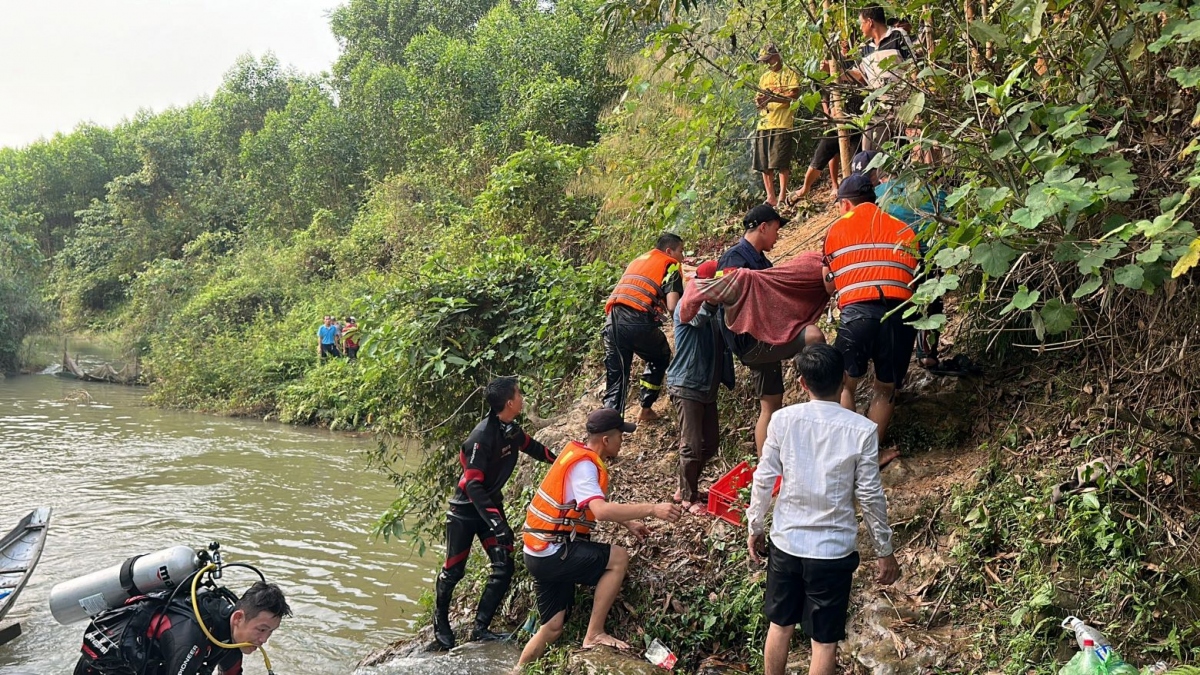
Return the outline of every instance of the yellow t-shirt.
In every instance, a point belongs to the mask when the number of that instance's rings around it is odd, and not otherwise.
[[[792,104],[788,103],[769,102],[764,109],[759,110],[760,116],[757,129],[789,129],[793,128],[794,112]],[[778,73],[768,69],[760,78],[758,85],[760,89],[783,95],[792,93],[801,86],[796,72],[785,66]]]

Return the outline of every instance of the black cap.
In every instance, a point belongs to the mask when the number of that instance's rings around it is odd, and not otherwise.
[[[840,182],[837,195],[839,200],[847,199],[857,204],[864,201],[875,202],[876,197],[873,183],[866,175],[859,173],[852,173]]]
[[[743,218],[743,227],[747,230],[752,229],[762,224],[775,220],[779,221],[781,227],[789,222],[789,219],[783,217],[777,212],[775,208],[768,204],[761,204],[750,209]]]
[[[625,433],[632,433],[638,428],[635,424],[626,422],[618,411],[608,408],[601,408],[587,415],[586,430],[589,434],[599,434],[618,429]]]
[[[866,173],[867,168],[878,153],[878,151],[863,151],[856,154],[853,158],[851,164],[851,171],[855,173]]]

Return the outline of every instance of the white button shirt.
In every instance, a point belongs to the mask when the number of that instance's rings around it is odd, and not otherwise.
[[[881,557],[892,554],[892,531],[887,519],[887,507],[878,464],[877,426],[874,422],[833,402],[812,401],[785,407],[772,415],[761,459],[754,474],[751,501],[747,513],[750,531],[761,535],[776,478],[782,475],[782,483],[774,511],[771,540],[778,549],[792,556],[819,559],[836,559],[845,557],[857,550],[856,498],[862,508],[864,520],[874,541],[876,554]]]

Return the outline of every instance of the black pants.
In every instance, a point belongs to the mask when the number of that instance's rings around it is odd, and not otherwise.
[[[322,343],[320,346],[320,354],[322,359],[328,356],[337,357],[341,356],[336,344],[328,344]]]
[[[502,545],[493,536],[489,525],[469,506],[470,511],[452,506],[446,518],[446,560],[436,582],[435,626],[439,623],[449,627],[448,614],[455,587],[465,574],[466,564],[473,542],[477,538],[486,550],[491,561],[492,570],[478,604],[474,627],[486,630],[508,591],[514,570],[511,543]],[[501,516],[508,522],[501,505]]]
[[[603,402],[605,407],[624,412],[633,355],[639,356],[647,363],[640,381],[641,389],[641,406],[648,409],[657,399],[661,391],[666,370],[671,358],[670,346],[660,327],[654,323],[623,323],[619,319],[605,325],[602,333],[605,349],[606,389]]]

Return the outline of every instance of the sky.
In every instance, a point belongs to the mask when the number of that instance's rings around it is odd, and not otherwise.
[[[145,108],[160,111],[172,105],[181,105],[214,92],[239,55],[251,53],[258,57],[272,50],[282,63],[309,74],[329,70],[339,51],[328,25],[328,12],[343,2],[338,0],[0,0],[0,146],[23,146],[58,132],[68,132],[85,120],[109,127]]]

